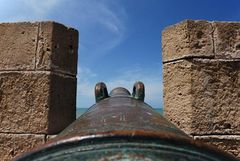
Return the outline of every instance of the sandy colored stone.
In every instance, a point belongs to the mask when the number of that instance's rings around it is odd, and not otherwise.
[[[0,120],[1,124],[0,128],[0,132],[23,133],[29,133],[54,134],[59,132],[75,120],[76,116],[76,78],[67,76],[54,74],[49,72],[0,72]]]
[[[23,22],[21,23],[4,23],[0,24],[0,47],[1,45],[0,52],[0,61],[1,59],[0,68],[2,70],[33,70],[35,66],[35,57],[37,42],[38,27],[38,23],[35,23]]]
[[[77,71],[77,65],[78,43],[78,31],[72,28],[69,28],[61,24],[54,22],[41,22],[39,28],[38,42],[37,51],[36,66],[38,70],[45,70],[60,71],[64,73],[73,74],[71,75],[76,75]]]
[[[45,135],[41,135],[25,134],[6,134],[0,133],[0,155],[1,161],[10,161],[16,157],[42,144],[44,144],[45,140]]]
[[[48,22],[40,22],[32,23],[28,22],[12,23],[4,23],[0,24],[0,47],[1,45],[0,54],[1,63],[0,66],[0,70],[45,70],[58,71],[72,75],[76,75],[77,71],[77,65],[78,43],[78,31],[72,28],[69,28],[61,24],[54,22],[46,21]]]
[[[164,86],[163,94],[164,100],[164,116],[165,116],[178,127],[189,133],[190,129],[191,120],[192,112],[192,98],[191,91],[192,93],[191,84],[191,71],[192,65],[190,62],[181,60],[175,63],[165,64],[163,66],[164,74],[163,78],[164,78],[163,82]]]
[[[240,22],[215,22],[213,23],[214,29],[214,42],[215,48],[216,58],[222,58],[226,59],[230,58],[231,59],[236,58],[240,58]]]
[[[229,136],[227,135],[222,136],[220,135],[217,135],[213,136],[195,136],[194,139],[202,141],[210,145],[212,145],[231,154],[232,154],[236,157],[240,159],[240,136],[238,135]]]
[[[180,128],[184,130],[186,133],[195,135],[204,134],[240,134],[240,110],[239,106],[240,102],[240,61],[229,61],[205,59],[194,59],[190,60],[183,60],[172,63],[164,64],[164,113],[167,118]]]
[[[186,20],[166,28],[162,33],[162,44],[163,58],[163,62],[165,62],[183,58],[190,57],[214,57],[213,46],[213,41],[212,37],[213,29],[211,23],[210,23],[206,21],[200,21]]]

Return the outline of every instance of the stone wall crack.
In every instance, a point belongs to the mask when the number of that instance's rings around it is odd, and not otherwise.
[[[36,70],[37,66],[37,53],[39,44],[39,40],[40,34],[39,36],[40,32],[41,23],[39,21],[38,26],[37,31],[38,29],[37,33],[36,42],[35,55],[34,66],[34,70]]]

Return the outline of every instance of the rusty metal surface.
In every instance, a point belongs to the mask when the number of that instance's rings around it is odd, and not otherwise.
[[[104,83],[97,84],[95,88],[95,94],[96,104],[89,108],[87,112],[85,113],[74,122],[49,143],[20,157],[15,161],[30,161],[34,160],[41,161],[47,160],[51,161],[64,160],[84,160],[93,161],[98,160],[102,161],[123,160],[129,160],[133,161],[142,160],[153,161],[151,160],[172,161],[237,161],[237,159],[224,152],[215,149],[199,142],[193,140],[151,108],[148,104],[144,103],[144,97],[145,93],[143,83],[139,82],[134,84],[132,96],[129,91],[123,88],[116,88],[108,94],[106,86]]]
[[[138,101],[133,98],[125,96],[120,97],[114,97],[105,99],[93,106],[84,114],[71,125],[62,132],[59,136],[80,135],[83,133],[86,134],[94,134],[104,132],[114,131],[129,130],[136,130],[166,132],[172,132],[177,134],[175,135],[186,135],[172,124],[165,119],[156,112],[148,105],[141,101]]]
[[[133,130],[152,131],[166,133],[173,133],[179,136],[187,136],[185,133],[175,127],[173,124],[168,121],[157,112],[153,110],[153,108],[144,102],[144,87],[143,83],[136,82],[134,86],[132,95],[130,95],[130,92],[124,88],[120,87],[116,88],[111,91],[110,96],[106,93],[107,91],[106,86],[101,83],[97,84],[95,90],[95,96],[101,98],[96,98],[96,104],[89,108],[89,110],[85,113],[72,124],[65,129],[59,136],[73,136],[85,134],[95,134],[105,132],[128,130]]]

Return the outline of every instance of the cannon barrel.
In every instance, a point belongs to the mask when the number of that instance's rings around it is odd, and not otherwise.
[[[42,161],[46,160],[51,161],[64,161],[68,160],[75,161],[86,160],[91,161],[95,160],[106,161],[120,160],[143,161],[152,161],[156,160],[165,161],[235,161],[239,160],[229,154],[192,139],[186,134],[177,128],[158,113],[154,109],[144,102],[145,91],[143,82],[136,82],[134,85],[132,95],[127,89],[120,87],[113,89],[109,94],[106,85],[103,83],[98,83],[95,87],[95,95],[96,103],[92,106],[74,122],[64,130],[55,138],[45,145],[39,148],[25,154],[17,159],[15,161]]]

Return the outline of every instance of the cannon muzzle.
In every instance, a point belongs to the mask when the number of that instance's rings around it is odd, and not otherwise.
[[[96,103],[92,106],[74,122],[70,125],[51,141],[45,145],[39,148],[25,154],[15,161],[85,161],[83,160],[92,161],[98,160],[103,161],[127,160],[136,161],[153,161],[157,160],[164,161],[236,161],[238,160],[229,154],[194,140],[163,117],[150,106],[144,102],[145,91],[143,82],[136,82],[133,88],[132,95],[127,89],[120,87],[113,89],[109,94],[105,83],[98,83],[95,88],[95,95]]]

